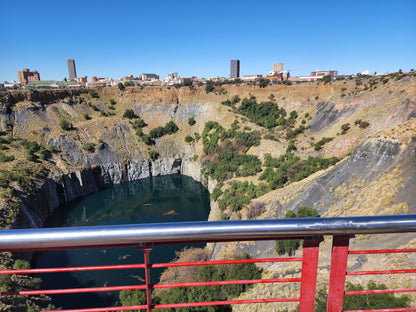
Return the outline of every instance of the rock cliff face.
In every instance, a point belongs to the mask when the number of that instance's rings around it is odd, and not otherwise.
[[[110,163],[105,163],[83,170],[52,177],[40,182],[37,191],[26,195],[21,206],[22,213],[15,225],[15,228],[33,228],[43,226],[46,219],[55,209],[78,198],[91,194],[120,183],[156,176],[180,173],[191,176],[195,180],[200,181],[200,169],[199,164],[171,158],[172,159],[160,159],[153,162],[146,160],[130,160],[123,163],[118,162]]]

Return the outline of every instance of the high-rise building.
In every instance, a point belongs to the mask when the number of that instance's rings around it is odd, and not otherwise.
[[[283,71],[283,63],[274,63],[273,66],[273,72],[279,72]]]
[[[239,78],[240,76],[240,61],[238,60],[231,60],[230,69],[230,78]]]
[[[68,64],[69,76],[70,80],[75,80],[75,78],[77,78],[75,65],[75,61],[72,59],[68,59]]]
[[[20,71],[17,72],[19,81],[22,85],[26,85],[29,81],[40,81],[40,74],[36,71],[31,72],[29,69],[22,69],[24,70]]]

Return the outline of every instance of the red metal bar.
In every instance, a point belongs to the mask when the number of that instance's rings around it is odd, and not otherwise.
[[[18,291],[12,292],[14,291],[6,292],[0,292],[0,296],[6,296],[29,295],[41,295],[62,294],[77,293],[100,292],[119,291],[123,290],[134,289],[146,289],[146,285],[133,285],[129,286],[121,286],[99,287],[82,288],[66,289],[60,289],[38,290]]]
[[[401,270],[387,270],[369,271],[361,271],[347,272],[347,275],[367,275],[386,274],[390,274],[409,273],[416,273],[416,269],[405,269]]]
[[[388,309],[384,309],[368,310],[353,310],[343,311],[346,312],[401,312],[412,311],[416,311],[416,308],[392,308]]]
[[[218,301],[204,302],[181,303],[171,304],[163,304],[155,305],[153,309],[172,308],[186,307],[207,306],[221,305],[238,304],[262,303],[281,302],[297,302],[301,299],[297,298],[272,298],[270,299],[259,299],[237,300]]]
[[[77,267],[55,268],[45,268],[31,269],[9,270],[0,270],[0,274],[26,274],[45,273],[66,272],[85,271],[104,270],[127,269],[145,268],[145,264],[132,264],[128,265],[117,265],[95,266]]]
[[[309,312],[314,310],[315,294],[316,288],[317,270],[319,254],[319,245],[321,240],[304,240],[303,247],[302,275],[301,279],[300,298],[299,312]]]
[[[329,282],[328,297],[327,308],[327,312],[341,312],[342,310],[346,273],[348,256],[349,241],[350,237],[340,236],[334,236],[333,240],[331,262],[331,268]]]
[[[170,304],[166,304],[154,305],[153,309],[178,308],[183,307],[209,306],[219,305],[240,304],[262,303],[283,302],[297,302],[301,299],[297,298],[272,298],[268,299],[258,299],[240,300],[218,301],[204,302],[182,303]],[[117,311],[134,310],[143,309],[147,309],[147,305],[139,305],[135,306],[112,307],[102,308],[93,308],[69,310],[61,310],[47,311],[50,312],[96,312]]]
[[[23,269],[17,270],[0,270],[0,274],[27,274],[46,273],[67,272],[84,271],[105,270],[126,269],[130,269],[145,268],[145,264],[130,264],[126,265],[114,265],[96,266],[76,267],[54,268]],[[294,257],[290,258],[279,258],[257,259],[229,260],[214,261],[196,262],[167,263],[150,264],[149,268],[161,268],[172,267],[191,266],[214,265],[225,264],[248,263],[278,262],[302,261],[302,258],[298,257]]]
[[[150,312],[152,311],[152,303],[151,292],[152,288],[150,274],[150,267],[151,267],[149,258],[149,254],[152,249],[153,248],[149,247],[147,248],[143,248],[144,254],[145,274],[145,278],[146,286],[145,284],[146,293],[147,311]]]
[[[238,280],[222,281],[200,282],[179,283],[165,284],[157,284],[153,285],[153,289],[162,288],[167,288],[188,287],[209,286],[230,285],[245,284],[268,283],[291,282],[300,282],[302,278],[283,278],[281,279],[266,279],[244,280]]]
[[[278,262],[302,261],[301,257],[294,257],[290,258],[278,258],[256,259],[248,259],[226,260],[211,261],[197,262],[191,262],[169,263],[163,263],[153,264],[152,263],[151,268],[161,268],[170,267],[191,266],[214,265],[227,264],[250,263],[276,262]]]
[[[147,309],[147,305],[136,305],[134,306],[123,306],[115,307],[95,308],[76,309],[64,310],[51,310],[47,312],[102,312],[117,311],[136,310],[143,309]]]
[[[389,253],[401,253],[412,252],[416,252],[416,249],[386,249],[382,250],[363,250],[349,251],[349,254],[372,254]]]
[[[416,292],[416,288],[410,288],[408,289],[389,289],[375,290],[371,290],[353,291],[346,291],[344,295],[355,295],[374,294],[393,293],[412,292]]]

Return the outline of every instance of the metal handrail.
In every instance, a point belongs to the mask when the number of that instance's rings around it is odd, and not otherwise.
[[[0,251],[18,251],[79,248],[115,247],[140,245],[150,243],[156,245],[198,242],[239,241],[256,240],[303,238],[330,235],[376,234],[416,232],[416,214],[410,215],[374,216],[334,218],[320,218],[256,220],[189,222],[121,225],[31,229],[16,229],[0,231]]]

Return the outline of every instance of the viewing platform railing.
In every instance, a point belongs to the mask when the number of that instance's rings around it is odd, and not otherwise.
[[[170,223],[80,227],[9,230],[0,230],[0,251],[12,251],[16,252],[92,248],[105,248],[127,246],[144,251],[144,264],[71,267],[13,270],[1,270],[0,274],[25,274],[105,270],[143,269],[145,274],[145,284],[136,285],[62,289],[55,289],[0,292],[0,296],[25,296],[96,292],[114,292],[129,289],[141,289],[145,291],[147,301],[145,305],[77,309],[60,311],[78,311],[82,312],[135,310],[142,309],[149,311],[160,309],[185,307],[280,302],[298,302],[300,312],[314,312],[319,252],[319,246],[324,236],[332,236],[331,267],[329,277],[327,311],[334,312],[342,311],[344,296],[383,293],[405,293],[416,292],[416,285],[412,284],[410,288],[357,291],[345,291],[346,276],[353,275],[406,274],[416,274],[416,267],[405,269],[369,271],[347,271],[348,255],[392,253],[414,253],[416,249],[359,250],[349,251],[349,241],[355,234],[416,233],[416,215],[396,215],[364,217],[288,219]],[[262,259],[222,260],[216,261],[168,263],[151,263],[149,254],[153,247],[158,245],[269,240],[283,240],[286,239],[303,239],[302,257],[282,257]],[[150,269],[186,266],[220,265],[242,263],[261,263],[264,262],[300,262],[302,267],[300,278],[281,278],[229,281],[220,281],[160,284],[152,284],[150,278]],[[156,304],[152,302],[152,290],[160,288],[189,287],[200,287],[218,285],[255,284],[258,283],[300,283],[299,295],[295,297],[272,298],[183,303]],[[415,308],[404,308],[360,311],[416,311]]]

